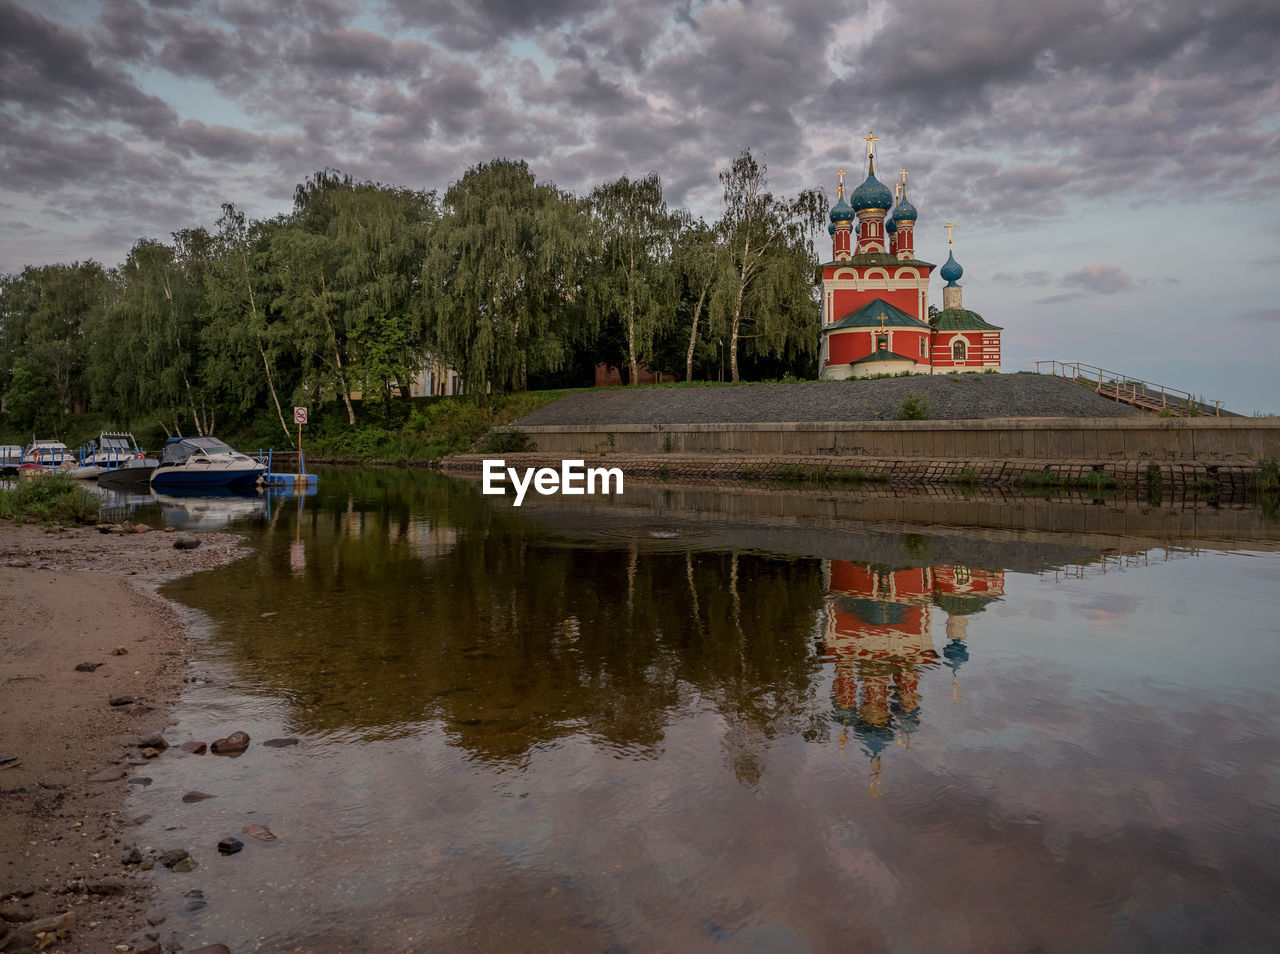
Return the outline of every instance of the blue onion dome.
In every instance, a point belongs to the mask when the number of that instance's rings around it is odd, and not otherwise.
[[[948,261],[944,263],[939,272],[940,276],[946,280],[948,286],[953,286],[957,284],[958,280],[963,274],[963,268],[955,260],[953,255],[949,249]]]
[[[867,178],[851,195],[851,206],[856,211],[862,211],[870,209],[879,209],[888,210],[893,203],[893,195],[890,189],[878,180],[872,172]]]
[[[836,232],[836,228],[835,224],[831,224],[828,228],[829,235],[834,236],[835,232]]]
[[[904,195],[898,202],[893,212],[891,221],[895,224],[904,221],[910,221],[914,223],[917,219],[918,215],[916,208]]]
[[[885,223],[885,229],[886,233],[891,234],[896,233],[897,229],[897,225],[891,216]]]
[[[851,222],[855,217],[855,213],[841,193],[837,202],[832,208],[830,212],[830,219],[832,223],[845,222]]]

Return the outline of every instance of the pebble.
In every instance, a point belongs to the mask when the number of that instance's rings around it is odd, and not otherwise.
[[[75,671],[82,672],[93,672],[98,668],[105,664],[103,663],[98,663],[84,662],[75,666]]]
[[[210,750],[213,754],[222,755],[238,755],[247,750],[251,739],[244,731],[236,731],[227,737],[217,740],[211,745]]]
[[[118,656],[129,654],[127,648],[119,646],[111,651],[111,655]]]
[[[133,696],[127,695],[115,695],[108,698],[109,706],[118,707],[134,704],[135,700]]]
[[[181,750],[190,754],[203,755],[207,750],[206,743],[197,741],[189,741],[182,744]]]
[[[200,540],[194,536],[184,534],[176,538],[173,544],[174,549],[194,549],[200,546]]]
[[[137,742],[136,746],[140,748],[149,748],[161,750],[167,749],[170,746],[160,733],[154,733],[145,737]]]
[[[103,769],[88,778],[88,782],[108,782],[118,780],[124,778],[127,773],[127,767],[118,765],[114,765]]]
[[[266,842],[277,840],[277,837],[267,828],[257,824],[246,826],[241,832],[261,841]]]
[[[144,759],[152,759],[156,758],[161,754],[159,750],[151,747],[147,747],[142,750],[142,755]]]
[[[218,842],[217,847],[219,851],[222,855],[230,855],[240,852],[243,848],[243,842],[233,837],[227,837]]]
[[[182,796],[182,801],[189,804],[217,797],[214,795],[194,790],[186,793]]]
[[[167,868],[171,868],[185,858],[191,857],[188,850],[184,849],[173,849],[159,855],[157,860]]]
[[[172,871],[184,873],[195,870],[198,865],[194,858],[188,856],[170,867]]]

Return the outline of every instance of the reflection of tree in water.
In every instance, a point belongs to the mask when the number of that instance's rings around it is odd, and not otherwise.
[[[882,752],[893,742],[909,749],[911,736],[921,722],[920,674],[942,663],[953,671],[953,694],[960,666],[968,660],[967,618],[1003,595],[1004,575],[1002,570],[988,571],[958,565],[896,568],[831,560],[828,567],[827,619],[824,640],[828,659],[835,666],[831,707],[841,728],[840,745],[854,739],[870,761],[872,793],[878,795]],[[947,643],[939,656],[931,632],[932,612],[938,607],[946,613]]]
[[[272,694],[290,698],[297,731],[354,731],[368,738],[410,731],[415,723],[439,718],[455,742],[483,758],[524,760],[534,745],[579,731],[624,750],[658,746],[675,708],[699,697],[762,743],[780,732],[794,732],[818,707],[812,681],[821,665],[812,645],[822,607],[823,580],[820,562],[727,553],[646,552],[632,547],[590,549],[562,544],[529,530],[516,511],[493,507],[469,486],[413,474],[413,483],[392,493],[380,482],[332,481],[304,514],[305,572],[295,576],[293,511],[281,510],[263,533],[254,556],[195,583],[178,583],[171,594],[224,620],[225,645]]]

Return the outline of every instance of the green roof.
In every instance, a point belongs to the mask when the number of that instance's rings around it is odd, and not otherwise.
[[[824,333],[843,328],[881,328],[881,317],[884,316],[883,327],[908,327],[929,328],[929,325],[880,298],[876,298],[823,329]]]
[[[995,326],[986,322],[978,313],[964,309],[947,309],[937,313],[932,322],[935,329],[939,331],[1003,330],[1000,326]]]
[[[865,357],[849,362],[852,365],[874,362],[903,361],[908,361],[914,364],[919,363],[916,359],[886,350],[878,350]]]

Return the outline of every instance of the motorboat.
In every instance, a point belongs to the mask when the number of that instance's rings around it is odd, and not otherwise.
[[[100,472],[97,478],[99,486],[118,492],[148,494],[150,487],[150,478],[160,462],[154,458],[144,457],[135,457],[125,461],[118,467]]]
[[[31,476],[49,472],[66,467],[70,467],[74,460],[74,456],[67,446],[60,441],[52,439],[35,439],[22,451],[22,461],[16,468],[19,476]]]
[[[71,471],[73,476],[84,479],[98,478],[105,472],[115,470],[125,466],[145,466],[146,455],[139,447],[132,434],[128,432],[113,432],[103,431],[98,438],[81,447],[78,452],[78,463]]]
[[[266,465],[234,450],[219,439],[209,436],[183,438],[170,438],[165,445],[159,464],[151,473],[150,482],[152,488],[193,487],[232,487],[254,485],[267,470]]]

